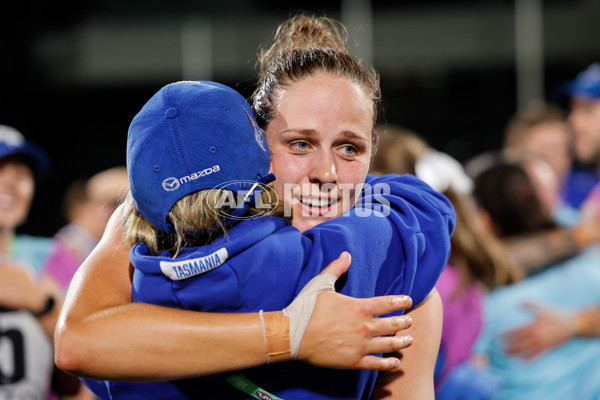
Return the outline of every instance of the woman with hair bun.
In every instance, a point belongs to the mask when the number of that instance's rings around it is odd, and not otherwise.
[[[291,211],[292,225],[315,243],[327,243],[327,226],[357,239],[356,246],[369,245],[374,252],[395,248],[404,255],[397,261],[417,267],[413,287],[432,288],[447,259],[447,243],[431,239],[449,235],[453,228],[454,213],[445,200],[438,202],[425,201],[412,206],[417,215],[425,210],[436,218],[421,220],[402,212],[396,229],[413,229],[414,235],[406,242],[378,242],[375,236],[367,243],[365,233],[344,226],[344,213],[352,208],[363,184],[389,183],[391,187],[403,182],[396,176],[378,178],[366,176],[376,142],[373,130],[380,93],[377,73],[364,69],[345,47],[342,26],[326,18],[299,16],[287,21],[278,29],[274,45],[261,54],[259,83],[253,97],[258,124],[264,129],[271,154],[272,169],[276,176],[275,188]],[[265,364],[265,344],[258,314],[215,314],[177,310],[131,302],[131,282],[126,248],[120,242],[121,233],[115,215],[112,226],[98,247],[82,267],[72,286],[58,331],[56,348],[59,366],[79,375],[114,380],[163,380],[187,378],[258,366]],[[298,351],[298,359],[320,367],[393,370],[398,373],[381,381],[380,398],[393,394],[395,398],[433,398],[433,371],[441,327],[441,310],[438,296],[434,290],[419,297],[410,315],[417,321],[410,332],[416,343],[405,352],[401,365],[397,358],[383,359],[369,354],[395,351],[406,345],[401,338],[381,336],[396,332],[400,322],[397,318],[373,318],[403,308],[399,303],[391,304],[391,298],[354,299],[330,292],[320,294]],[[310,365],[288,363],[270,367],[274,377],[281,376],[282,385],[296,384],[306,398],[370,398],[377,376],[377,372],[323,370]],[[369,268],[369,258],[355,259],[353,268]],[[384,292],[390,282],[380,281],[374,294],[399,294]],[[342,285],[341,292],[350,295],[357,293],[351,284]],[[322,257],[322,268],[340,252]],[[420,183],[414,180],[407,189],[417,190]],[[345,269],[338,266],[334,272],[339,276]],[[111,337],[111,332],[121,331],[120,337]]]

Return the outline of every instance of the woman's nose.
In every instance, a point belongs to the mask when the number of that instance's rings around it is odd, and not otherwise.
[[[311,174],[309,177],[311,183],[316,183],[320,185],[328,183],[335,183],[337,180],[337,171],[335,161],[330,153],[324,153],[317,155],[317,157],[313,158],[314,162],[311,170]]]

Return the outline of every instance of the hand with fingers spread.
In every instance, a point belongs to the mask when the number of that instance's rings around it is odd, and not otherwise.
[[[400,360],[394,357],[386,358],[374,356],[373,353],[390,353],[410,346],[413,339],[409,336],[394,335],[398,332],[411,326],[413,320],[408,316],[376,318],[376,316],[411,307],[413,301],[407,296],[386,296],[364,299],[358,299],[342,295],[333,291],[333,284],[329,289],[320,293],[317,297],[316,304],[300,346],[298,358],[314,365],[332,368],[355,368],[381,370],[393,370],[399,368]],[[331,263],[320,275],[331,274],[338,278],[347,271],[351,260],[350,255],[345,251],[339,258]]]
[[[506,353],[519,355],[525,358],[532,358],[547,350],[558,346],[576,336],[587,337],[600,337],[600,306],[571,313],[560,313],[549,308],[527,302],[524,307],[534,311],[538,318],[530,324],[508,332],[504,335],[507,341]]]
[[[514,354],[529,359],[534,357],[545,351],[555,347],[565,342],[571,338],[576,334],[576,325],[572,316],[566,314],[562,314],[551,309],[540,305],[529,303],[525,303],[523,307],[534,312],[537,318],[530,324],[508,332],[505,335],[507,346],[505,350],[507,354]]]

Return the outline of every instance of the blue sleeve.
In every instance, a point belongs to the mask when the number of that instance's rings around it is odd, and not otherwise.
[[[390,294],[407,294],[411,296],[415,305],[420,303],[433,288],[445,266],[450,252],[450,237],[455,227],[455,213],[449,201],[420,180],[412,176],[390,175],[376,178],[369,176],[361,196],[352,210],[344,215],[321,224],[305,232],[305,238],[311,242],[311,252],[300,287],[343,252],[348,250],[352,256],[352,264],[347,275],[338,281],[339,292],[355,297],[367,297]]]

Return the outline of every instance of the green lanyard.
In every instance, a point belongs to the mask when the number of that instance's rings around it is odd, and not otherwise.
[[[239,373],[235,373],[229,375],[225,378],[231,385],[243,392],[247,394],[255,399],[262,400],[285,400],[276,396],[257,386],[253,383],[247,378],[243,375]]]

